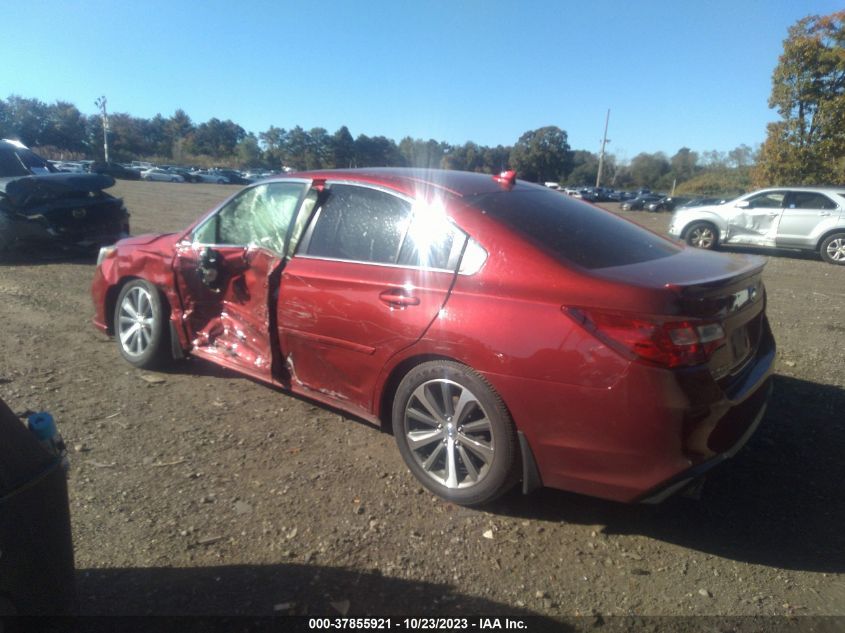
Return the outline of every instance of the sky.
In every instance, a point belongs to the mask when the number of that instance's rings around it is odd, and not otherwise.
[[[149,118],[159,113],[168,118],[180,107],[198,124],[211,118],[230,119],[255,135],[271,127],[324,127],[331,133],[345,124],[353,135],[429,138],[454,144],[511,145],[526,131],[553,124],[568,132],[571,148],[598,152],[609,109],[608,151],[624,162],[641,152],[665,151],[670,156],[680,149],[728,151],[743,143],[753,147],[765,140],[766,124],[779,118],[768,106],[772,75],[790,26],[805,15],[825,15],[841,9],[841,0],[674,0],[510,0],[328,0],[318,3],[284,1],[178,0],[29,0],[5,3],[0,52],[0,98],[16,95],[48,102],[69,101],[86,114],[96,113],[95,98],[106,95],[109,111]]]

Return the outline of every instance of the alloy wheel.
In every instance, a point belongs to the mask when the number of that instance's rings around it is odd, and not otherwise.
[[[845,238],[837,238],[832,240],[827,244],[826,251],[829,258],[838,263],[845,262]]]
[[[405,438],[414,460],[430,478],[439,484],[451,489],[467,488],[478,484],[487,474],[493,461],[494,447],[492,422],[476,396],[467,387],[447,379],[436,379],[425,382],[414,390],[405,408],[404,421]]]
[[[154,310],[151,296],[148,290],[141,286],[135,286],[125,295],[119,309],[118,322],[118,335],[123,349],[131,356],[140,356],[148,349],[152,341],[155,322]]]
[[[705,226],[697,226],[691,230],[688,236],[688,243],[691,245],[699,248],[708,249],[712,247],[715,240],[715,236],[713,230]]]

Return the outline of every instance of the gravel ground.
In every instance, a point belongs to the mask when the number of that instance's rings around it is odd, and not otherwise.
[[[845,338],[845,270],[808,256],[767,253],[768,311],[779,347],[774,397],[763,424],[744,450],[710,476],[699,499],[675,498],[658,507],[626,506],[546,489],[525,497],[514,492],[486,510],[468,510],[441,501],[423,490],[406,469],[390,436],[369,425],[193,359],[162,373],[139,372],[122,361],[114,344],[90,326],[92,261],[49,258],[19,260],[0,266],[0,394],[14,410],[50,410],[71,448],[70,498],[81,609],[86,614],[316,614],[383,615],[535,614],[553,617],[580,615],[845,615],[845,539],[841,457],[845,448],[845,365],[841,352]],[[115,188],[130,208],[134,233],[179,229],[237,187],[121,181]],[[666,230],[668,214],[624,214],[656,231]]]

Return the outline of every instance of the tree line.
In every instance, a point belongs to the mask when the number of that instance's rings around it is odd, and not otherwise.
[[[384,136],[353,135],[345,125],[332,133],[321,127],[306,130],[299,126],[288,129],[273,126],[255,136],[233,121],[214,118],[197,124],[180,108],[170,117],[139,118],[123,112],[108,115],[110,157],[120,162],[141,159],[159,163],[295,170],[379,166],[400,166],[449,169],[493,173],[515,168],[521,178],[537,182],[555,182],[577,186],[595,184],[599,159],[596,153],[570,148],[567,132],[553,125],[526,132],[512,145],[483,146],[470,141],[459,146],[432,139],[402,138],[398,143]],[[68,159],[103,158],[103,127],[100,115],[85,115],[74,105],[64,100],[49,104],[36,99],[13,95],[0,102],[0,137],[17,139],[50,158]],[[719,189],[726,178],[735,189],[747,185],[747,173],[754,159],[754,152],[745,145],[725,154],[706,152],[703,156],[685,147],[670,157],[661,152],[637,154],[628,164],[620,164],[612,154],[605,157],[603,184],[620,188],[644,186],[668,190],[675,183],[696,186],[696,178],[707,188]]]

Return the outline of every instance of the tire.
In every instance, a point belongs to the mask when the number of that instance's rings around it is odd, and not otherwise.
[[[414,476],[431,492],[451,502],[466,506],[477,506],[489,503],[510,489],[517,481],[518,454],[515,427],[503,402],[484,378],[466,366],[451,361],[431,361],[416,366],[403,378],[396,391],[392,413],[393,431],[400,453]]]
[[[819,252],[823,260],[829,263],[839,265],[845,265],[845,232],[831,234],[823,240],[820,246]]]
[[[687,229],[685,233],[685,242],[689,245],[694,247],[708,250],[712,250],[717,247],[719,238],[718,230],[715,225],[709,222],[693,222]]]
[[[170,358],[170,342],[168,325],[169,311],[165,307],[158,289],[146,281],[137,279],[126,284],[121,290],[116,303],[114,317],[115,339],[121,354],[127,362],[138,368],[153,368],[161,365]]]

